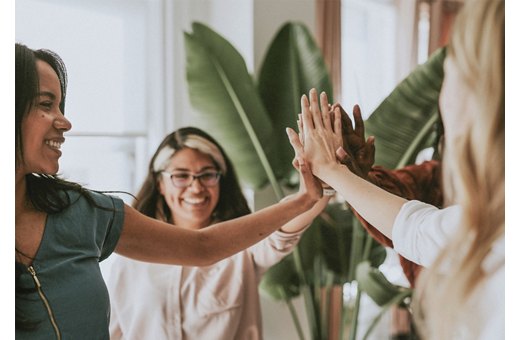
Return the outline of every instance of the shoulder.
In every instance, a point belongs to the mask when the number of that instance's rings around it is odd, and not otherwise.
[[[80,192],[72,190],[65,191],[65,193],[69,198],[72,204],[72,205],[89,206],[95,208],[107,209],[112,210],[123,210],[124,201],[121,198],[96,191],[85,189],[84,192]]]

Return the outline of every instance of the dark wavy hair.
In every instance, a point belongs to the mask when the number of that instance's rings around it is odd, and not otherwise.
[[[173,149],[173,154],[183,149],[192,147],[185,144],[193,135],[199,137],[214,145],[220,152],[224,160],[225,172],[223,173],[219,183],[220,187],[220,193],[218,202],[214,212],[214,218],[221,221],[228,220],[248,214],[251,212],[239,185],[239,181],[230,159],[215,139],[205,132],[195,127],[185,127],[177,130],[165,137],[158,147],[149,164],[147,176],[137,195],[137,198],[133,205],[137,210],[150,217],[162,219],[168,222],[172,223],[173,219],[171,212],[163,196],[160,194],[158,185],[160,173],[163,169],[154,169],[154,165],[160,153],[167,147]],[[222,168],[215,159],[215,155],[208,154],[213,158],[218,169],[222,171]]]
[[[39,92],[39,78],[36,63],[37,59],[43,61],[50,65],[57,75],[59,79],[62,97],[59,106],[61,113],[65,113],[65,104],[67,81],[67,74],[65,66],[62,60],[56,53],[46,49],[33,50],[22,44],[16,42],[15,47],[15,165],[16,169],[23,164],[24,160],[23,148],[22,123],[32,108]],[[36,209],[51,214],[60,212],[73,203],[67,192],[71,190],[78,192],[92,204],[98,206],[93,200],[86,189],[78,184],[64,180],[55,175],[30,173],[25,176],[27,189],[26,193],[28,202]],[[33,329],[38,326],[39,320],[30,320],[22,314],[17,306],[19,298],[35,289],[25,289],[20,286],[20,275],[27,270],[23,264],[15,261],[15,324],[17,329]]]
[[[39,92],[39,78],[35,61],[40,60],[49,64],[56,73],[59,79],[62,97],[58,107],[64,115],[67,81],[67,74],[65,66],[62,60],[56,53],[45,49],[33,50],[22,44],[16,42],[15,47],[15,165],[16,169],[24,162],[22,128],[22,122],[29,113]],[[55,175],[30,173],[26,175],[27,187],[27,198],[36,209],[49,213],[56,213],[61,211],[71,204],[69,197],[63,194],[64,191],[71,190],[84,194],[90,202],[94,203],[86,191],[81,185],[61,179]]]

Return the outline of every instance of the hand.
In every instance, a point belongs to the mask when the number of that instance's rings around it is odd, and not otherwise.
[[[341,113],[342,134],[343,144],[343,149],[346,153],[341,153],[336,155],[346,155],[342,158],[338,158],[342,164],[346,165],[350,170],[359,176],[366,179],[374,163],[375,157],[375,148],[374,143],[376,139],[372,136],[368,137],[365,142],[365,133],[364,124],[359,106],[355,105],[353,109],[353,113],[355,124],[355,128],[353,128],[352,122],[349,116],[343,109],[339,103],[332,105],[333,110],[339,109]]]
[[[341,118],[339,109],[335,110],[333,114],[329,110],[328,99],[325,93],[321,94],[319,104],[316,90],[312,89],[309,94],[310,102],[307,96],[303,95],[301,100],[302,110],[302,122],[303,132],[302,141],[295,131],[289,128],[287,131],[291,144],[295,150],[295,154],[304,155],[305,160],[309,163],[313,173],[319,177],[319,169],[323,166],[337,163],[335,151],[342,145],[341,124]],[[331,115],[334,119],[331,123]]]
[[[298,140],[301,145],[303,145],[304,141],[303,126],[302,119],[302,115],[300,112],[298,115],[297,125],[298,127]],[[303,148],[300,148],[297,150],[293,148],[295,152],[295,156],[292,162],[293,167],[297,170],[299,170],[299,164],[298,159],[303,157]],[[320,179],[314,176],[315,178],[319,183],[323,189],[330,189],[330,185],[324,182]],[[330,104],[328,108],[331,108]],[[300,183],[301,181],[301,175],[300,177]]]
[[[296,159],[296,162],[298,165],[300,177],[300,181],[299,194],[308,195],[312,200],[317,201],[323,196],[323,191],[322,187],[321,182],[318,178],[313,175],[310,169],[302,157]]]
[[[303,160],[303,148],[298,147],[297,149],[293,147],[295,154],[292,164],[295,169],[299,171],[300,177],[300,191],[302,191],[302,183],[304,180],[302,173],[300,170],[300,164]],[[298,127],[298,132],[297,136],[293,136],[293,138],[297,138],[299,144],[303,146],[303,127],[301,119],[301,114],[298,114],[298,119],[297,123]],[[326,187],[328,186],[317,177],[313,176],[314,181],[313,185],[320,188]],[[320,197],[323,195],[323,190],[321,190]]]

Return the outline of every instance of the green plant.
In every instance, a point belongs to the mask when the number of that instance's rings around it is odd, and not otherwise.
[[[439,132],[442,131],[440,117],[438,110],[438,100],[444,75],[443,64],[446,54],[446,48],[440,48],[432,54],[424,64],[418,66],[402,81],[395,88],[380,104],[365,122],[366,134],[376,136],[376,158],[375,163],[390,168],[400,168],[414,162],[420,151],[431,147],[438,153]],[[401,304],[408,305],[412,294],[412,290],[396,286],[387,281],[383,274],[371,266],[366,261],[359,264],[356,271],[356,279],[359,283],[358,296],[355,303],[359,303],[359,295],[363,291],[368,295],[380,306],[381,310],[362,339],[366,339],[385,311],[394,304]],[[351,339],[356,339],[356,329],[355,323],[351,333]]]
[[[300,109],[300,96],[312,88],[332,94],[329,76],[320,51],[305,26],[297,23],[288,23],[281,28],[271,44],[256,80],[249,73],[242,57],[228,41],[206,26],[200,23],[193,23],[192,33],[185,33],[187,76],[190,99],[195,112],[197,124],[206,129],[224,146],[235,166],[244,184],[257,190],[270,184],[278,201],[284,196],[284,187],[295,185],[291,162],[293,155],[285,133],[285,127],[296,127],[296,114]],[[276,299],[285,301],[292,313],[298,332],[303,340],[302,327],[293,310],[291,299],[301,293],[304,297],[311,335],[313,339],[328,339],[326,323],[327,299],[322,299],[322,290],[354,280],[357,264],[368,259],[373,267],[379,264],[384,260],[384,249],[372,240],[344,204],[332,204],[319,216],[305,233],[295,251],[266,273],[261,284],[262,291]],[[387,100],[383,102],[366,123],[368,132],[381,144],[392,137],[381,132],[396,124],[389,116],[392,112],[387,108],[400,108],[402,96],[409,96],[423,79],[421,72],[414,72],[397,87]],[[420,96],[406,99],[407,107],[400,112],[405,117],[412,115],[411,121],[418,123],[401,138],[414,139],[417,134],[417,126],[427,126],[436,112],[432,109],[425,112],[419,108],[426,107]],[[409,141],[397,146],[384,165],[401,163],[397,158],[427,144],[422,140],[434,140],[421,136],[421,143],[412,143],[413,150],[406,151],[410,146]],[[355,337],[357,308],[355,308],[351,338]],[[417,75],[418,81],[411,82],[413,73]],[[411,108],[418,108],[410,114],[405,111]],[[432,129],[427,127],[427,135],[432,136]],[[404,125],[399,121],[399,127],[390,131],[399,130]],[[425,100],[433,100],[437,92]],[[433,80],[425,85],[438,84]],[[378,144],[378,156],[382,153]],[[359,293],[356,301],[359,308]]]
[[[438,99],[444,75],[443,68],[443,63],[446,53],[445,48],[440,48],[432,54],[425,63],[416,67],[405,79],[401,81],[373,112],[365,123],[366,134],[376,136],[376,158],[375,163],[389,168],[399,168],[415,162],[417,154],[422,150],[429,147],[437,148],[437,144],[440,118],[438,110]]]
[[[283,188],[294,185],[294,171],[291,165],[293,153],[285,133],[285,126],[296,128],[297,113],[300,109],[300,96],[313,88],[332,94],[329,76],[320,51],[306,27],[297,23],[288,23],[281,28],[271,44],[261,67],[257,81],[248,73],[244,60],[230,43],[208,27],[200,23],[193,23],[192,33],[185,33],[188,87],[191,103],[196,112],[198,124],[212,133],[228,152],[244,184],[256,189],[262,188],[268,183],[273,187],[277,201],[284,197]],[[343,204],[330,205],[326,212],[316,219],[292,254],[265,274],[261,289],[272,297],[286,301],[291,311],[291,298],[302,293],[304,297],[311,335],[314,339],[327,338],[320,288],[342,283],[353,280],[356,261],[360,260],[362,256],[352,256],[361,252],[367,235],[359,225],[353,223],[353,217]],[[370,248],[374,265],[380,264],[384,259],[385,253],[381,246],[375,244]],[[300,323],[293,312],[294,323],[303,339]],[[336,247],[326,247],[335,243]],[[351,244],[354,251],[349,251]]]

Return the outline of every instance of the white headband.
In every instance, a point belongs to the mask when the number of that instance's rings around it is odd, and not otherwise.
[[[225,175],[227,171],[226,164],[223,156],[217,146],[208,140],[204,138],[197,135],[189,135],[184,142],[185,146],[199,151],[208,155],[211,156],[218,166],[223,175]],[[158,154],[153,164],[153,170],[157,172],[166,168],[172,156],[175,154],[176,150],[169,146],[165,146]]]

